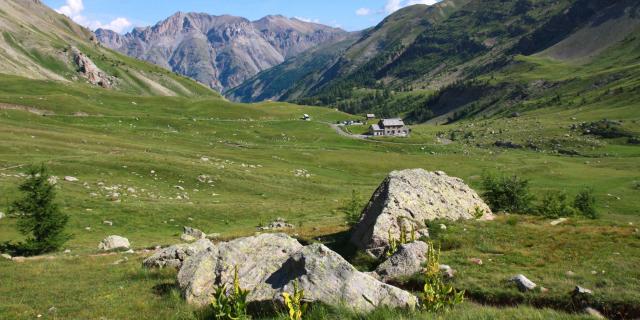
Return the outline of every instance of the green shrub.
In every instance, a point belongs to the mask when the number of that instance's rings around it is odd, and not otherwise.
[[[343,206],[339,210],[345,214],[346,221],[349,226],[354,226],[359,222],[363,208],[362,201],[360,197],[355,190],[352,190],[351,198],[345,202]]]
[[[285,305],[288,310],[288,315],[290,320],[301,320],[308,306],[309,305],[303,302],[304,296],[304,290],[299,290],[297,280],[293,282],[294,290],[293,295],[287,292],[281,293],[284,299]]]
[[[595,219],[598,217],[598,213],[595,207],[596,205],[596,200],[594,195],[592,189],[586,188],[579,192],[575,197],[573,206],[578,213],[586,217],[591,219]]]
[[[563,192],[548,192],[544,197],[541,203],[538,207],[537,213],[547,218],[553,218],[566,217],[574,215],[576,211],[568,202],[567,194]]]
[[[484,200],[487,201],[492,210],[497,212],[501,211],[517,213],[527,213],[531,211],[531,203],[533,199],[529,189],[529,181],[516,176],[506,177],[495,177],[491,175],[485,175],[483,178],[483,187],[485,191],[483,195]]]
[[[475,219],[479,219],[483,217],[485,213],[484,210],[477,206],[476,206],[473,214]]]
[[[422,309],[431,312],[438,312],[445,311],[464,301],[464,291],[459,291],[452,286],[444,281],[440,268],[440,250],[435,248],[433,242],[428,242],[427,263],[424,270],[425,282],[420,300]]]
[[[214,314],[214,318],[218,320],[230,320],[249,319],[247,312],[247,297],[250,291],[241,289],[239,285],[238,272],[238,267],[235,265],[234,272],[234,286],[232,291],[228,295],[226,283],[217,287],[212,300],[212,307]]]
[[[54,251],[58,249],[67,241],[72,237],[66,233],[65,234],[64,229],[69,219],[68,215],[61,212],[55,202],[55,194],[54,187],[49,181],[50,176],[44,166],[40,166],[39,168],[33,167],[28,170],[28,179],[19,186],[19,190],[23,193],[23,197],[13,202],[9,209],[9,213],[18,215],[19,219],[17,225],[20,232],[27,237],[26,241],[15,246],[15,250],[23,254],[39,254]]]

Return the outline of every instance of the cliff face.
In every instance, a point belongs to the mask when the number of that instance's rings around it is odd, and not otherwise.
[[[268,16],[256,21],[250,21],[241,17],[227,16],[215,16],[199,13],[185,13],[179,12],[151,27],[137,28],[123,36],[112,31],[100,29],[96,31],[97,38],[104,45],[128,55],[151,62],[202,82],[217,90],[224,91],[234,87],[261,71],[282,63],[286,59],[326,42],[340,40],[348,35],[346,31],[318,24],[304,22],[296,19],[291,19],[281,16]]]

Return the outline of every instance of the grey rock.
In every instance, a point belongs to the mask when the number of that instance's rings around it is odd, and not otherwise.
[[[450,279],[454,277],[455,275],[455,270],[451,267],[449,265],[441,264],[440,263],[439,268],[441,272],[445,277]]]
[[[1,254],[0,253],[0,257],[5,258],[3,259],[11,260],[12,258],[12,256],[8,254],[3,254],[5,253]]]
[[[105,220],[104,222],[103,220],[103,224],[109,226],[113,226],[113,222],[111,221]]]
[[[584,310],[584,312],[594,318],[599,319],[606,319],[606,317],[602,315],[599,311],[591,307],[586,307]]]
[[[114,79],[108,75],[103,71],[96,66],[94,62],[77,48],[72,46],[71,50],[73,55],[73,59],[78,68],[81,76],[85,78],[89,83],[100,86],[105,88],[109,88],[113,86]],[[73,177],[64,177],[67,182],[67,178],[71,178],[76,179]]]
[[[206,233],[205,233],[198,229],[185,226],[183,229],[183,233],[181,237],[182,241],[190,242],[201,239],[205,239],[207,237]]]
[[[0,211],[0,220],[4,218],[5,217],[5,213]]]
[[[154,254],[143,261],[143,266],[147,268],[173,268],[180,269],[182,266],[185,260],[203,251],[213,249],[214,245],[212,242],[206,239],[202,239],[190,244],[181,244],[175,245],[156,251]]]
[[[402,226],[409,232],[413,226],[416,231],[416,237],[428,236],[428,232],[425,222],[440,218],[453,220],[466,219],[473,219],[476,207],[484,211],[483,220],[492,220],[494,216],[490,209],[482,200],[477,193],[467,186],[461,179],[447,176],[443,171],[431,172],[419,169],[391,172],[374,193],[371,199],[363,212],[361,219],[352,232],[351,242],[359,248],[364,249],[373,255],[379,257],[388,246],[388,234],[390,230],[393,237],[398,237]]]
[[[98,249],[103,251],[126,250],[130,249],[130,244],[128,239],[120,236],[115,235],[111,235],[106,238],[99,243]]]
[[[580,286],[576,286],[572,292],[573,296],[583,296],[592,295],[593,293],[593,291],[589,289]]]
[[[524,292],[529,291],[534,289],[538,286],[537,285],[522,274],[518,274],[510,280],[513,281],[518,286],[519,290]]]
[[[178,282],[187,301],[192,304],[200,306],[208,305],[216,286],[223,284],[232,285],[233,281],[234,267],[238,267],[239,281],[242,288],[250,290],[248,301],[258,303],[270,303],[281,301],[281,292],[292,292],[294,281],[298,281],[300,288],[305,290],[305,298],[310,301],[317,301],[332,305],[345,303],[357,310],[370,310],[378,306],[403,307],[414,307],[417,302],[416,297],[405,291],[383,283],[371,276],[358,271],[339,255],[321,244],[315,244],[304,247],[296,240],[284,234],[261,234],[256,236],[244,238],[217,244],[213,249],[201,252],[186,261],[178,274]]]
[[[378,274],[380,279],[385,282],[396,278],[410,276],[421,271],[423,263],[427,260],[427,254],[428,246],[425,242],[419,241],[400,245],[397,251],[390,257],[376,268],[375,272]]]

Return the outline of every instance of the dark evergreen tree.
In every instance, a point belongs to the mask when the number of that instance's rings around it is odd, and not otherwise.
[[[27,237],[26,241],[17,246],[27,254],[39,254],[54,251],[60,248],[71,236],[63,231],[69,219],[66,214],[62,213],[54,202],[55,196],[54,186],[49,182],[49,176],[45,166],[29,168],[27,180],[20,185],[19,190],[23,193],[23,197],[13,202],[10,208],[9,212],[13,214],[17,214],[19,218],[17,225],[19,231]]]

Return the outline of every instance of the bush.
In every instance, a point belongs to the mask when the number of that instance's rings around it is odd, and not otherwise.
[[[17,215],[19,218],[17,225],[20,232],[27,237],[26,241],[15,246],[15,250],[23,254],[32,255],[45,253],[54,251],[58,249],[67,241],[71,238],[69,234],[65,233],[64,229],[69,219],[68,215],[61,213],[58,207],[54,202],[55,198],[54,186],[49,181],[49,176],[45,167],[41,166],[37,168],[33,167],[28,170],[28,179],[19,186],[19,190],[23,193],[23,197],[13,202],[9,209],[9,213]]]
[[[483,195],[484,200],[487,201],[492,210],[497,212],[501,211],[519,213],[527,213],[531,211],[531,203],[533,199],[529,189],[529,181],[525,179],[521,179],[516,176],[506,177],[495,177],[491,175],[485,175],[483,178],[483,187],[485,191]]]
[[[563,192],[549,192],[544,197],[541,204],[538,208],[537,213],[547,218],[553,218],[566,217],[574,215],[576,211],[568,202],[567,194]]]
[[[434,248],[434,243],[428,242],[427,263],[424,270],[425,282],[421,298],[421,308],[430,312],[438,312],[445,311],[464,301],[464,291],[459,291],[449,284],[445,283],[440,268],[440,250]]]
[[[214,318],[218,320],[229,320],[248,319],[247,308],[247,297],[250,292],[247,290],[241,289],[239,285],[238,272],[238,267],[235,265],[234,274],[234,287],[230,294],[227,294],[227,286],[224,284],[216,288],[212,302],[212,307],[214,314]]]
[[[595,207],[596,205],[596,200],[591,188],[584,189],[576,195],[573,206],[577,212],[586,217],[591,219],[595,219],[598,217],[598,213]]]

